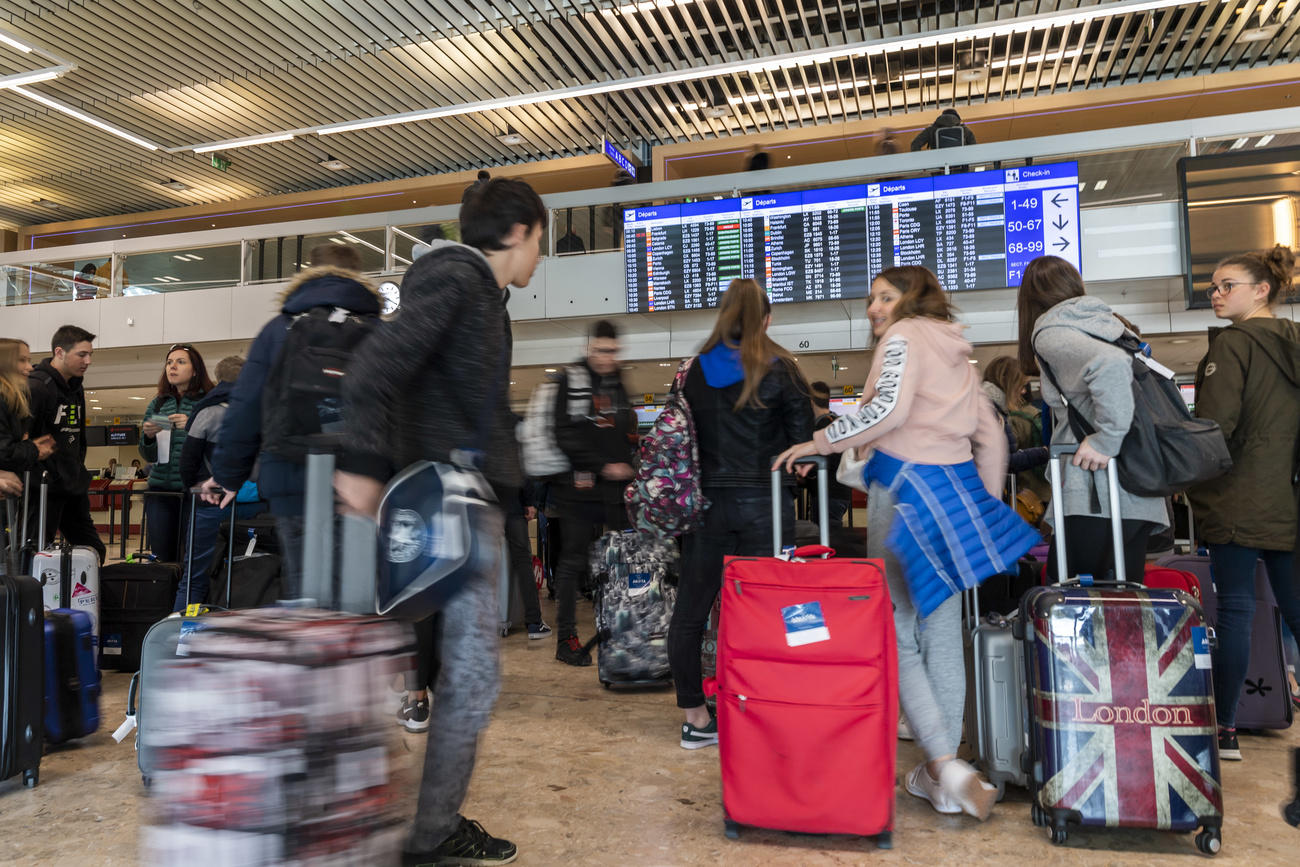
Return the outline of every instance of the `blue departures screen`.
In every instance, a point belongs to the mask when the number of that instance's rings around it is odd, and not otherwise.
[[[873,275],[893,265],[923,265],[936,273],[945,289],[957,291],[1018,286],[1025,264],[1046,252],[1080,265],[1077,163],[1072,162],[725,199],[624,210],[624,241],[628,313],[715,307],[732,278],[757,278],[775,302],[864,298]]]

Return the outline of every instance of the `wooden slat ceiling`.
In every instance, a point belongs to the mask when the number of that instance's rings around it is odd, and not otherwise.
[[[14,0],[0,11],[0,31],[39,49],[27,54],[0,44],[0,78],[53,66],[55,57],[76,66],[60,78],[25,87],[160,146],[152,151],[41,104],[20,92],[0,88],[0,225],[11,226],[223,201],[591,153],[604,133],[629,148],[802,127],[1091,88],[1161,80],[1293,62],[1300,47],[1300,0],[1208,0],[1134,12],[1103,3],[1068,0],[864,0],[648,0],[628,3],[516,0],[453,4],[447,0],[99,0]],[[212,168],[209,155],[167,150],[413,111],[693,69],[689,80],[324,136],[304,133],[289,141],[228,150],[229,172]],[[942,44],[793,62],[780,68],[710,72],[714,66],[947,30],[959,31]],[[1104,11],[1087,22],[1059,23],[972,39],[960,29],[1070,10]],[[701,108],[722,100],[732,111],[722,118],[707,117]],[[1269,38],[1243,42],[1242,33],[1273,25]],[[515,147],[497,140],[509,126],[525,138]],[[350,166],[333,172],[318,164],[329,156]],[[179,192],[159,185],[170,179],[190,186]]]

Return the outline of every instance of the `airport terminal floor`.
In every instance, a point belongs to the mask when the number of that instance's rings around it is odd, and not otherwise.
[[[1068,844],[1057,848],[1030,822],[1028,794],[1013,787],[987,823],[960,816],[942,816],[901,788],[902,776],[921,759],[911,742],[899,742],[897,812],[893,851],[879,851],[869,839],[744,829],[736,842],[723,837],[718,756],[716,749],[682,750],[678,744],[679,715],[671,690],[610,691],[598,684],[595,668],[571,668],[554,660],[554,641],[531,641],[518,629],[502,641],[503,688],[491,724],[484,734],[464,814],[519,845],[518,865],[659,865],[1038,864],[1042,865],[1189,864],[1201,858],[1189,834],[1120,829],[1100,831],[1072,828]],[[18,777],[0,784],[0,863],[20,865],[126,865],[138,863],[139,828],[148,821],[150,805],[139,779],[130,737],[120,746],[110,738],[125,707],[129,675],[105,673],[101,729],[83,742],[50,753],[42,763],[40,784],[28,791]],[[1291,798],[1290,749],[1300,743],[1300,728],[1242,738],[1243,762],[1223,762],[1224,818],[1223,849],[1214,862],[1226,865],[1293,865],[1300,833],[1280,819],[1279,805]],[[411,812],[426,735],[406,733],[393,724],[410,780],[404,810]],[[592,610],[584,601],[579,610],[583,635],[590,634]],[[553,624],[554,604],[542,599],[544,616]]]

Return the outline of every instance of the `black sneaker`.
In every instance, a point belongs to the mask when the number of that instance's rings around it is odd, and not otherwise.
[[[416,700],[405,699],[401,708],[396,714],[397,722],[411,732],[426,732],[429,727],[430,707],[428,699]]]
[[[577,636],[571,636],[558,642],[556,654],[556,659],[569,665],[581,667],[592,665],[592,655],[585,649]]]
[[[517,847],[511,842],[493,837],[476,821],[469,820],[462,816],[456,831],[430,852],[417,852],[402,851],[402,867],[441,867],[445,865],[493,865],[511,863],[517,856]]]
[[[712,746],[718,743],[717,717],[712,717],[707,725],[703,727],[696,727],[688,723],[683,723],[681,727],[681,737],[680,744],[682,748],[692,750]]]
[[[1242,756],[1238,742],[1236,729],[1220,728],[1218,738],[1219,755],[1221,760],[1242,761]]]
[[[527,625],[527,632],[529,640],[538,640],[546,638],[552,634],[551,628],[544,622]]]

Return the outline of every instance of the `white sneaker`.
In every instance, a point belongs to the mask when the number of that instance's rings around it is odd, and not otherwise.
[[[945,764],[941,770],[939,778],[940,788],[951,802],[958,805],[961,810],[982,821],[987,819],[997,801],[997,791],[996,787],[984,781],[975,769],[963,760],[953,759]]]
[[[958,814],[962,812],[962,808],[951,801],[942,789],[939,783],[931,777],[926,767],[926,763],[922,762],[907,774],[905,785],[908,792],[916,797],[928,800],[936,811],[945,814]]]
[[[914,738],[911,732],[905,716],[900,715],[898,725],[897,738],[900,740],[913,741]]]

